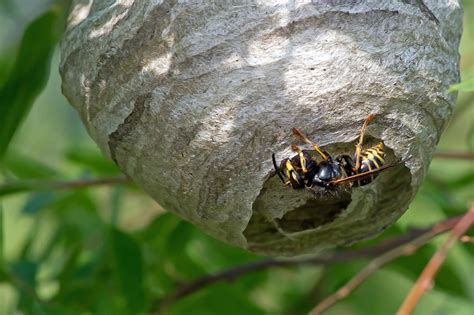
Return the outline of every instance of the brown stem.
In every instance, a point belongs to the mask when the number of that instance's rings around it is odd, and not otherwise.
[[[348,296],[355,289],[368,277],[377,271],[386,264],[401,256],[413,254],[417,249],[425,244],[438,234],[445,232],[453,228],[462,218],[462,216],[449,221],[448,225],[445,221],[435,225],[432,228],[426,229],[421,233],[417,234],[416,237],[410,239],[396,247],[390,249],[374,259],[347,283],[337,291],[320,302],[310,313],[310,315],[317,315],[321,314],[330,307],[340,300]]]
[[[68,189],[75,189],[98,186],[105,185],[114,185],[130,183],[129,179],[123,176],[116,177],[109,177],[94,179],[85,179],[69,181],[59,181],[37,180],[25,180],[3,183],[0,187],[0,196],[5,195],[19,193],[21,192],[34,191],[63,190]]]
[[[248,273],[278,267],[286,267],[298,265],[327,265],[333,263],[351,261],[364,258],[374,257],[405,244],[408,244],[422,236],[429,235],[432,237],[451,229],[460,219],[462,215],[445,220],[427,228],[413,230],[407,234],[389,239],[369,247],[357,249],[340,251],[314,257],[294,259],[270,259],[262,260],[241,265],[227,269],[212,275],[204,276],[194,281],[182,285],[174,292],[165,297],[159,301],[155,301],[152,307],[154,311],[159,313],[170,304],[183,297],[191,294],[212,284],[222,281],[232,281],[239,277]]]
[[[474,160],[474,152],[450,152],[447,151],[443,152],[436,152],[434,153],[434,157],[438,158],[451,159],[472,160]]]
[[[419,300],[424,293],[431,285],[435,276],[445,259],[448,251],[453,245],[474,223],[474,203],[470,209],[457,224],[453,228],[449,237],[435,253],[426,266],[404,301],[397,313],[397,315],[411,315]]]
[[[73,181],[55,181],[48,183],[49,187],[53,189],[75,189],[95,186],[108,185],[113,185],[130,183],[130,181],[127,177],[123,176],[117,177],[110,177],[94,179],[90,179]]]

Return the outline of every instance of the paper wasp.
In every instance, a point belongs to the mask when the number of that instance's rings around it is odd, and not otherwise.
[[[385,160],[384,144],[380,143],[367,149],[363,149],[364,134],[368,124],[373,120],[375,116],[370,114],[365,120],[361,130],[359,140],[356,147],[354,158],[344,154],[337,156],[334,160],[328,152],[322,150],[313,142],[306,137],[302,132],[295,128],[292,128],[292,132],[295,137],[312,146],[318,155],[322,158],[322,162],[318,162],[315,157],[311,157],[308,153],[302,150],[296,145],[292,145],[292,150],[298,154],[291,158],[282,160],[278,168],[274,154],[271,155],[276,172],[284,184],[296,189],[322,187],[328,190],[332,190],[338,185],[349,183],[354,186],[362,186],[368,184],[382,171],[395,165],[384,166]]]

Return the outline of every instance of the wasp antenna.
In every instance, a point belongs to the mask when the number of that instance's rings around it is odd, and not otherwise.
[[[292,128],[291,130],[294,136],[301,140],[305,142],[307,142],[307,138],[296,128]]]
[[[276,162],[275,155],[276,154],[272,153],[272,159],[275,170],[277,174],[283,183],[285,184],[285,181],[282,174],[281,173],[279,167],[278,167]]]
[[[355,165],[354,170],[358,170],[361,164],[361,158],[362,148],[364,140],[364,135],[367,127],[369,123],[370,122],[375,118],[375,114],[369,114],[365,120],[361,129],[358,143],[356,144],[355,159]]]
[[[357,174],[340,179],[329,182],[329,185],[334,186],[342,184],[348,182],[362,179],[385,170],[396,166],[400,164],[399,163],[396,163],[384,166],[383,166],[379,168],[362,173]]]

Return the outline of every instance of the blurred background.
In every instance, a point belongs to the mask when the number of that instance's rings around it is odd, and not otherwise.
[[[23,95],[31,93],[32,107],[13,138],[0,168],[0,224],[0,310],[0,314],[119,314],[158,313],[155,307],[160,299],[187,281],[243,263],[263,258],[214,240],[172,214],[168,213],[133,185],[111,185],[82,189],[42,191],[41,182],[49,180],[71,180],[120,176],[120,171],[104,157],[86,133],[76,113],[61,94],[58,70],[59,54],[57,43],[66,14],[67,1],[35,0],[0,0],[0,85],[21,88]],[[269,269],[245,275],[232,282],[217,283],[179,300],[167,307],[165,314],[305,314],[324,297],[335,291],[368,263],[367,259],[353,262],[321,267],[307,266]],[[359,248],[375,243],[391,235],[402,234],[412,227],[424,227],[448,217],[465,213],[474,198],[474,165],[472,160],[434,158],[426,180],[406,214],[393,226],[376,239],[356,244]],[[346,299],[336,304],[327,314],[394,314],[416,279],[445,236],[440,236],[413,255],[397,259],[369,278]],[[414,314],[474,314],[474,244],[458,243],[451,250],[437,277],[433,290],[423,296]],[[474,93],[460,91],[455,112],[437,147],[439,152],[474,152]],[[474,78],[474,1],[464,0],[464,32],[460,47],[462,80]],[[41,67],[16,75],[28,66],[14,63],[18,55],[33,59],[42,53],[51,53],[51,62]],[[31,179],[39,180],[26,192],[19,192],[6,184]],[[11,99],[11,95],[0,92],[0,102]],[[41,35],[42,28],[51,32],[51,37]]]

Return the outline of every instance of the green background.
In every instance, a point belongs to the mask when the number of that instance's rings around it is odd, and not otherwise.
[[[120,172],[113,163],[105,159],[85,131],[76,113],[61,94],[58,70],[59,58],[57,43],[65,19],[66,3],[59,1],[0,1],[0,155],[5,153],[0,169],[0,237],[0,314],[132,314],[157,312],[158,301],[182,283],[233,266],[262,258],[213,239],[160,207],[133,185],[113,185],[86,189],[41,191],[41,181],[56,179],[66,180],[119,176]],[[305,314],[323,298],[337,289],[368,263],[367,259],[355,262],[334,264],[326,267],[296,267],[278,268],[252,273],[229,282],[218,283],[177,301],[166,308],[165,314]],[[407,213],[391,228],[375,240],[358,243],[358,248],[376,243],[385,237],[402,233],[415,226],[424,227],[453,215],[462,214],[474,199],[474,166],[472,161],[435,158],[431,164],[427,178]],[[402,257],[389,264],[366,281],[346,299],[336,304],[326,314],[394,314],[423,268],[445,236],[441,236],[409,257]],[[414,314],[474,314],[474,244],[459,244],[454,246],[439,273],[433,290],[423,296]],[[472,91],[460,91],[455,113],[440,141],[438,151],[474,151],[474,96]],[[464,0],[464,33],[460,44],[462,81],[474,78],[474,1]],[[14,194],[12,188],[4,183],[19,183],[31,179],[39,180],[33,191]],[[16,130],[7,151],[3,150]]]

